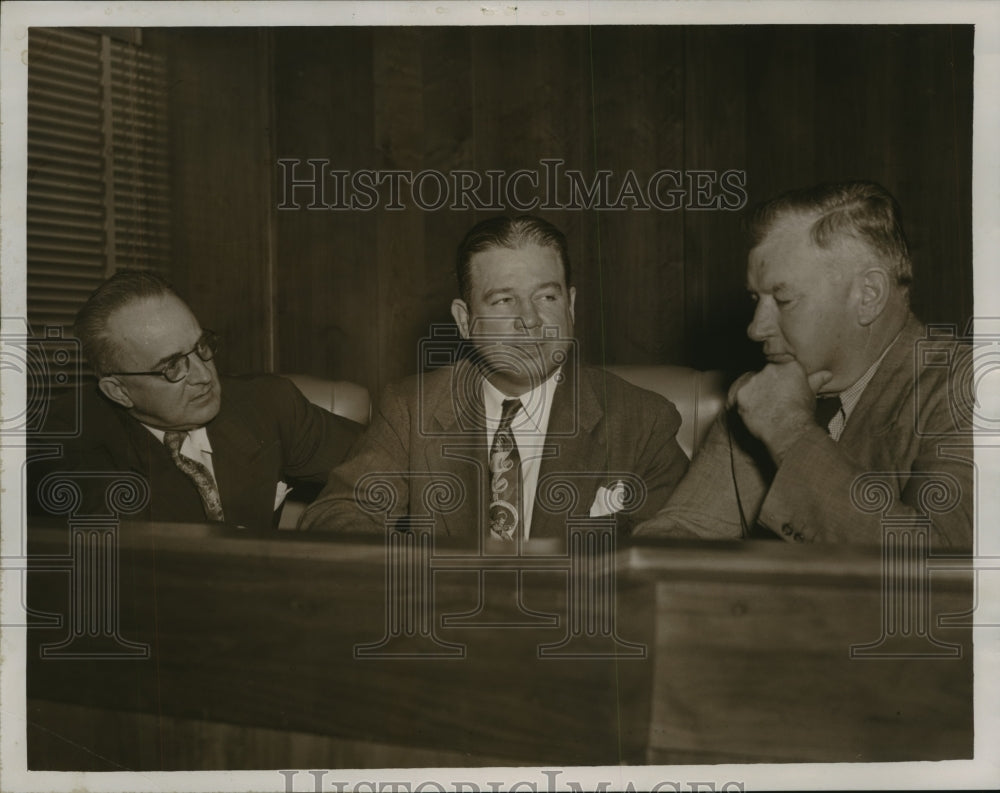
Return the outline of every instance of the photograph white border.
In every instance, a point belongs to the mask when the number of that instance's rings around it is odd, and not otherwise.
[[[1000,76],[1000,4],[989,2],[827,2],[692,0],[660,2],[439,2],[4,2],[0,7],[0,277],[0,316],[26,317],[26,181],[27,27],[33,25],[85,27],[455,25],[791,24],[974,24],[973,258],[975,316],[1000,318],[1000,104],[996,100]],[[332,782],[347,782],[345,790],[393,790],[392,782],[409,782],[411,791],[429,780],[450,791],[503,784],[501,790],[566,789],[570,782],[587,788],[606,780],[612,789],[667,790],[700,788],[722,790],[728,781],[747,789],[1000,788],[1000,628],[976,628],[974,635],[976,707],[975,760],[909,763],[837,764],[773,764],[572,769],[439,769],[337,770],[326,775],[323,790],[334,790]],[[23,630],[0,632],[0,789],[7,791],[215,791],[284,790],[284,777],[275,771],[67,773],[25,771],[25,675]],[[7,446],[2,449],[0,512],[0,624],[23,624],[18,560],[23,558],[23,448]],[[1000,467],[989,447],[977,444],[979,539],[976,565],[981,566],[978,621],[1000,624],[1000,532],[990,530],[994,516],[1000,515],[1000,489],[980,485],[1000,481]],[[5,416],[21,415],[25,399],[25,379],[0,371],[0,406]],[[295,777],[294,790],[313,790],[313,776],[303,773]]]

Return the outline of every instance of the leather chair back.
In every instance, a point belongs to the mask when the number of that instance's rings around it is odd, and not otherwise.
[[[331,380],[310,375],[287,375],[282,375],[292,381],[310,402],[331,412],[365,425],[370,421],[372,406],[368,390],[362,386],[352,382],[339,380]],[[300,488],[294,488],[283,505],[278,525],[279,530],[294,529],[307,502],[299,500]]]
[[[309,401],[337,415],[342,416],[364,425],[369,424],[372,406],[368,390],[362,386],[352,382],[340,380],[331,380],[309,375],[282,375],[294,383]]]
[[[681,416],[682,422],[678,435],[678,443],[690,459],[697,450],[715,417],[724,406],[727,391],[724,373],[717,371],[702,371],[686,367],[667,365],[614,365],[605,368],[633,384],[664,396],[676,406]],[[296,385],[309,401],[327,410],[365,425],[370,421],[372,405],[368,389],[349,381],[331,380],[309,375],[284,375]],[[279,528],[293,528],[304,505],[296,500],[294,489],[283,508]]]
[[[668,365],[613,365],[604,368],[635,385],[662,395],[671,401],[679,411],[682,421],[678,436],[678,443],[690,459],[696,453],[714,419],[724,407],[727,393],[725,374],[718,370],[703,371],[687,367]]]

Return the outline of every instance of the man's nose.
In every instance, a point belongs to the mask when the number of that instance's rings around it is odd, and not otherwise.
[[[189,366],[187,377],[188,382],[198,385],[210,382],[212,378],[210,367],[210,363],[201,359],[194,351],[188,356]]]
[[[760,300],[756,305],[753,317],[747,329],[747,333],[750,339],[756,342],[762,342],[772,335],[774,330],[774,322],[773,313],[765,300]]]
[[[541,325],[541,317],[536,307],[533,302],[529,301],[521,304],[518,318],[515,323],[516,329],[521,330],[533,330]]]

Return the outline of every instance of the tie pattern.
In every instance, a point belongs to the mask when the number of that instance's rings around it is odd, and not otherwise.
[[[502,541],[514,542],[521,520],[521,461],[515,438],[511,428],[513,418],[522,407],[519,399],[503,401],[500,424],[494,436],[489,461],[491,498],[489,508],[489,520],[491,536]]]
[[[170,452],[172,459],[176,466],[194,482],[202,501],[206,517],[213,521],[225,521],[219,492],[215,481],[210,471],[201,463],[181,455],[180,449],[188,432],[176,431],[167,431],[164,435],[164,442]]]
[[[815,416],[816,421],[828,434],[830,431],[830,424],[833,419],[841,410],[842,404],[839,396],[834,396],[830,397],[820,397],[816,399]]]

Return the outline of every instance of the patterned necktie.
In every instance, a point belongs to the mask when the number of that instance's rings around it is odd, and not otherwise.
[[[167,447],[176,466],[192,480],[197,488],[202,501],[206,517],[213,521],[225,521],[219,492],[215,481],[211,473],[205,466],[198,462],[180,454],[180,449],[188,432],[174,431],[167,431],[164,435],[164,442]]]
[[[503,401],[501,420],[493,439],[489,462],[491,495],[489,509],[490,533],[496,539],[513,542],[521,520],[521,461],[516,441],[511,428],[512,419],[522,407],[519,399]]]
[[[841,409],[842,405],[839,395],[830,397],[820,397],[816,399],[815,416],[816,422],[829,434],[830,431],[829,426],[831,421],[838,413]]]

